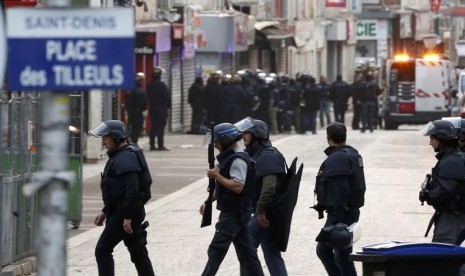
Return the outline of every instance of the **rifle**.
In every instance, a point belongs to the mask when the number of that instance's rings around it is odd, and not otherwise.
[[[207,199],[205,202],[205,206],[203,215],[201,223],[201,227],[203,227],[211,225],[212,215],[212,208],[213,198],[215,186],[215,180],[210,178],[209,181],[208,189],[207,190],[209,194]],[[210,142],[208,146],[208,159],[209,169],[213,169],[215,165],[214,148],[214,124],[215,123],[211,122],[210,127]]]
[[[428,224],[427,229],[425,233],[425,236],[423,237],[427,237],[431,228],[432,228],[433,223],[434,223],[439,215],[439,211],[436,210],[432,216]]]
[[[432,177],[431,174],[427,174],[425,177],[425,179],[421,185],[421,190],[422,192],[426,192],[428,189],[430,184],[431,178]],[[421,200],[421,204],[423,207],[424,203],[424,200]]]

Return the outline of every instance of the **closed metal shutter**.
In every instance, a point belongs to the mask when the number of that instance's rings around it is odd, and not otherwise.
[[[323,75],[322,64],[323,63],[322,56],[322,52],[321,50],[317,50],[316,55],[315,67],[316,69],[315,75],[318,76],[319,76]]]
[[[306,53],[301,53],[298,55],[299,59],[298,61],[299,65],[299,72],[306,72],[310,74],[312,74],[311,70],[309,69],[312,67],[310,67],[312,63],[310,62],[312,61],[307,59],[308,54],[311,54],[308,52]]]
[[[289,67],[287,74],[291,77],[294,78],[296,74],[296,73],[300,71],[299,65],[299,61],[298,57],[299,57],[297,49],[293,47],[289,47],[288,49],[288,53]]]
[[[235,71],[237,72],[239,70],[243,69],[250,68],[249,61],[249,51],[245,51],[243,52],[237,52],[236,54],[236,58]]]
[[[256,71],[254,70],[259,69],[259,51],[256,49],[249,49],[248,52],[249,63],[249,67],[250,69]]]
[[[287,48],[280,48],[276,50],[277,66],[277,73],[283,72],[281,73],[286,73],[288,72],[287,63]]]
[[[232,55],[231,53],[221,53],[221,57],[220,70],[222,70],[224,74],[232,74],[232,66],[233,62]]]
[[[158,54],[158,66],[164,68],[165,72],[166,73],[162,74],[162,80],[168,87],[170,90],[171,80],[171,73],[170,75],[171,69],[171,52],[162,52]]]
[[[161,52],[159,53],[158,54],[158,66],[164,68],[165,72],[162,76],[162,81],[167,85],[170,92],[172,93],[171,82],[171,73],[170,75],[171,69],[171,52]],[[167,132],[171,131],[171,114],[168,114],[168,122],[166,127],[165,132]]]
[[[268,73],[269,73],[271,69],[270,60],[270,51],[266,49],[263,49],[259,52],[261,52],[261,63],[260,65],[262,70]]]
[[[353,81],[354,77],[354,70],[349,70],[349,68],[354,68],[356,67],[355,62],[356,51],[355,50],[355,45],[345,45],[344,48],[344,63],[342,76],[343,80],[348,81],[349,83]]]
[[[183,132],[190,130],[191,124],[192,111],[191,107],[188,102],[188,91],[190,87],[193,83],[195,79],[195,58],[189,59],[185,58],[182,64],[183,94],[183,100],[182,98],[183,106]]]
[[[182,130],[182,80],[181,73],[182,75],[181,52],[181,48],[177,47],[173,47],[171,51],[171,95],[172,99],[171,116],[170,125],[171,123],[171,132],[177,132]]]

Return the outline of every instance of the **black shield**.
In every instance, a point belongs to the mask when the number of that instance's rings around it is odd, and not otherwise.
[[[295,166],[296,160],[295,159],[291,166],[288,170],[287,179],[289,179],[285,191],[266,208],[266,218],[270,221],[269,234],[272,241],[280,251],[285,252],[287,248],[289,237],[293,213],[297,200],[303,168],[303,164],[301,164],[298,171],[294,175],[296,164]]]

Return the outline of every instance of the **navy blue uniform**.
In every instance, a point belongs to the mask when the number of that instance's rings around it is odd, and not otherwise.
[[[334,147],[330,146],[325,151],[328,157],[322,164],[318,173],[315,191],[319,205],[326,209],[327,217],[324,228],[341,222],[347,225],[350,225],[358,221],[360,214],[359,208],[364,205],[365,182],[363,168],[363,161],[357,150],[349,146]],[[337,249],[322,243],[318,243],[316,249],[317,255],[320,259],[329,275],[334,275],[357,276],[353,261],[349,260],[349,256],[352,251],[352,246],[345,249]]]
[[[145,210],[139,196],[138,174],[142,169],[137,155],[133,150],[134,147],[127,146],[120,149],[116,149],[108,152],[109,159],[106,164],[102,177],[101,184],[102,196],[104,203],[103,213],[107,215],[105,227],[96,245],[95,254],[98,266],[99,276],[111,276],[115,275],[114,270],[113,250],[116,245],[123,241],[131,256],[131,260],[135,265],[139,276],[150,276],[154,274],[151,262],[149,258],[146,246],[147,241],[141,225],[145,217]],[[133,230],[133,234],[127,234],[123,228],[123,219],[131,219],[131,227]]]
[[[157,138],[158,149],[164,149],[164,131],[166,126],[168,115],[168,109],[171,108],[171,95],[165,83],[158,78],[154,78],[147,86],[147,94],[150,110],[151,128],[149,136],[150,149],[155,149],[155,135]]]
[[[132,142],[137,143],[139,137],[143,129],[143,124],[144,120],[143,115],[143,111],[145,111],[147,107],[147,101],[145,93],[139,86],[133,90],[128,91],[126,95],[125,101],[125,105],[128,115],[128,128]]]
[[[450,148],[439,152],[436,156],[438,162],[432,170],[432,174],[431,181],[427,187],[428,193],[426,200],[428,204],[433,206],[438,213],[438,215],[434,223],[435,227],[432,241],[453,244],[459,244],[463,241],[463,237],[458,237],[459,234],[465,230],[464,198],[465,172],[465,166],[461,154],[454,148]]]
[[[232,148],[221,153],[217,157],[219,164],[220,174],[227,178],[231,178],[230,172],[232,164],[235,159],[239,158],[245,161],[247,165],[247,174],[245,186],[241,194],[237,194],[225,188],[222,184],[216,183],[215,194],[217,201],[217,209],[221,211],[218,222],[215,226],[216,230],[208,250],[208,261],[202,274],[204,276],[216,274],[228,250],[231,243],[233,243],[239,260],[242,266],[246,271],[245,275],[256,276],[264,275],[257,254],[256,250],[253,245],[247,224],[250,218],[251,212],[251,199],[249,190],[253,183],[253,169],[250,158],[245,152],[235,152]]]

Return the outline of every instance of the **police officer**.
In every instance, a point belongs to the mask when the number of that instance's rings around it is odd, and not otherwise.
[[[216,230],[208,250],[208,261],[202,274],[203,276],[216,274],[232,242],[234,244],[239,261],[246,271],[246,275],[264,275],[262,269],[256,250],[252,242],[249,229],[247,225],[250,218],[251,210],[251,204],[250,189],[253,185],[253,170],[250,157],[241,149],[237,143],[242,137],[237,127],[229,123],[223,123],[215,126],[213,131],[215,147],[221,153],[216,157],[219,163],[217,167],[213,169],[209,169],[207,173],[207,177],[215,179],[215,197],[217,201],[217,208],[220,212],[219,220],[216,225]],[[203,215],[205,204],[202,204],[200,208],[201,215]]]
[[[257,249],[260,244],[271,276],[278,276],[287,275],[286,266],[279,249],[277,249],[273,241],[268,234],[268,228],[271,224],[267,219],[265,209],[279,194],[279,189],[282,187],[285,176],[285,160],[282,154],[276,148],[272,147],[269,137],[269,127],[261,120],[250,119],[252,123],[250,128],[243,131],[243,139],[246,151],[255,162],[255,190],[252,202],[255,212],[255,214],[249,222],[249,227],[251,232],[253,243]]]
[[[237,122],[241,118],[242,112],[242,105],[246,100],[246,94],[241,85],[241,78],[237,75],[233,75],[225,82],[230,84],[224,86],[224,89],[222,95],[222,99],[224,107],[223,111],[224,117],[224,121],[231,123]]]
[[[169,149],[164,146],[164,133],[167,121],[168,115],[168,111],[171,107],[171,95],[165,83],[161,79],[162,74],[164,71],[164,69],[160,67],[154,67],[152,74],[152,79],[149,83],[147,87],[147,94],[150,110],[151,128],[149,138],[150,150],[168,151]],[[158,148],[155,147],[155,136],[157,139]]]
[[[328,156],[321,166],[318,173],[316,181],[315,192],[318,202],[313,208],[319,212],[319,218],[323,218],[323,212],[327,211],[327,218],[324,227],[328,227],[340,223],[350,225],[358,221],[360,214],[360,209],[364,204],[365,183],[362,158],[356,149],[346,144],[346,136],[347,131],[345,125],[338,122],[334,122],[327,126],[326,130],[328,146],[324,152]],[[357,275],[353,261],[349,260],[349,256],[352,251],[352,245],[346,248],[342,247],[333,247],[325,243],[318,242],[316,249],[317,255],[323,264],[326,270],[329,275]]]
[[[309,75],[303,75],[299,78],[302,83],[303,95],[304,105],[301,110],[301,133],[305,134],[307,131],[311,131],[313,135],[316,134],[316,122],[317,112],[320,108],[320,106],[322,95],[322,91],[321,86],[317,86],[315,83],[315,78]]]
[[[350,88],[351,88],[351,93],[353,109],[352,130],[358,130],[360,129],[361,111],[362,107],[361,103],[361,96],[365,88],[364,87],[363,75],[360,73],[358,73],[355,78],[355,79]]]
[[[336,122],[345,123],[345,113],[347,109],[347,103],[350,96],[350,86],[346,82],[342,80],[342,76],[338,75],[335,82],[333,82],[331,88],[330,97],[333,102],[334,113],[334,117]]]
[[[189,89],[188,94],[188,102],[191,106],[192,110],[191,127],[190,134],[199,134],[202,124],[203,126],[204,112],[205,90],[203,83],[202,77],[196,77],[194,82]]]
[[[123,240],[131,256],[131,260],[135,265],[139,276],[154,275],[152,265],[146,247],[146,233],[141,225],[145,217],[145,212],[140,191],[139,174],[142,170],[141,164],[147,166],[141,150],[134,144],[129,144],[127,140],[128,137],[126,127],[120,120],[110,120],[104,122],[88,133],[93,136],[102,138],[102,144],[108,151],[109,160],[107,162],[102,175],[101,187],[104,206],[94,220],[94,225],[101,226],[106,219],[105,227],[96,245],[95,254],[100,276],[106,275],[111,276],[115,275],[114,267],[113,248]],[[145,176],[151,180],[149,171],[145,169]]]
[[[376,126],[378,117],[377,104],[377,98],[380,93],[381,92],[376,80],[372,75],[368,75],[364,78],[366,80],[364,88],[362,91],[360,99],[361,103],[361,113],[362,127],[361,132],[364,133],[368,129],[371,133]]]
[[[205,106],[207,114],[207,125],[211,122],[218,122],[221,115],[221,95],[220,93],[221,87],[219,83],[221,75],[217,72],[213,72],[208,79],[205,89]]]
[[[132,142],[137,143],[140,135],[143,129],[143,124],[144,120],[143,113],[147,107],[147,101],[145,92],[142,90],[143,86],[143,82],[145,77],[145,73],[139,72],[136,76],[136,88],[128,91],[126,95],[125,102],[125,107],[127,111],[128,115],[128,127],[130,135]]]
[[[324,117],[326,117],[327,126],[328,125],[329,125],[331,121],[330,111],[331,107],[330,96],[331,87],[327,82],[327,80],[325,76],[320,76],[318,87],[321,91],[321,97],[319,111],[320,127],[323,128],[324,126]]]
[[[437,153],[436,157],[438,161],[432,170],[431,177],[425,188],[420,191],[418,199],[422,202],[426,202],[434,208],[435,212],[431,221],[435,224],[432,242],[439,242],[452,244],[456,244],[459,235],[465,228],[465,195],[464,190],[465,180],[465,165],[458,150],[458,139],[453,125],[450,121],[442,120],[436,120],[427,124],[420,132],[425,136],[430,136],[430,144]],[[427,232],[431,226],[428,226]]]

